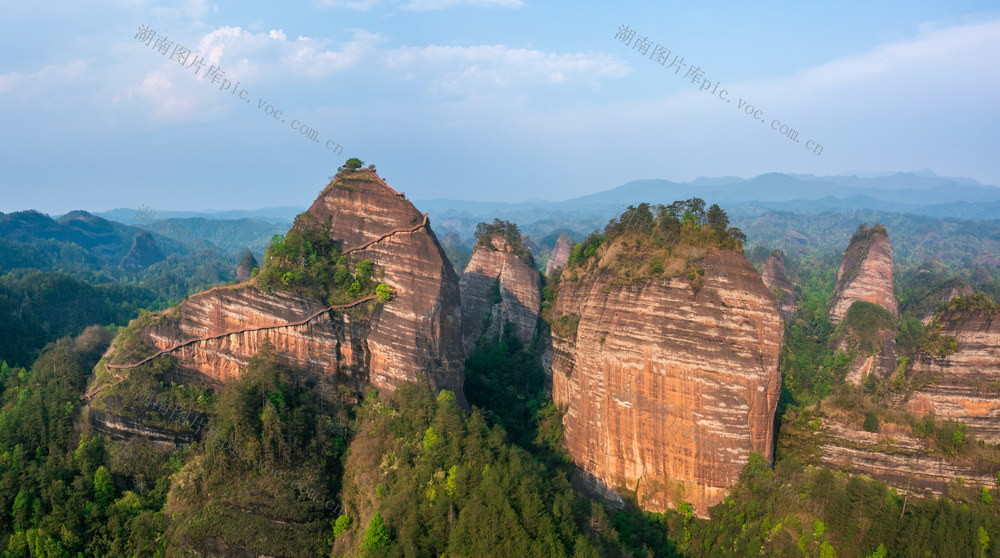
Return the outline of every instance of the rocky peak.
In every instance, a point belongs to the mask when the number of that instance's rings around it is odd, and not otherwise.
[[[780,250],[772,253],[763,266],[761,273],[762,280],[778,306],[779,312],[786,323],[790,322],[794,316],[796,308],[793,288],[788,278],[783,258],[783,254]]]
[[[872,227],[859,226],[842,258],[841,264],[838,270],[838,279],[829,316],[832,323],[840,323],[853,302],[860,300],[879,305],[888,310],[894,317],[898,317],[898,309],[893,290],[893,259],[892,250],[887,231],[883,225],[876,223]]]
[[[574,243],[565,233],[560,235],[549,257],[545,271],[547,277],[558,268],[567,265]]]
[[[514,237],[513,242],[502,233],[498,232],[480,237],[469,263],[459,281],[462,300],[463,341],[466,352],[470,352],[483,334],[494,341],[500,337],[507,322],[514,323],[516,336],[525,347],[529,347],[533,341],[538,321],[541,303],[541,278],[530,257],[518,250],[520,237]]]
[[[144,231],[136,235],[128,252],[123,258],[119,264],[119,268],[129,271],[136,271],[144,269],[156,263],[165,259],[151,234]]]
[[[391,300],[376,301],[374,296],[336,305],[280,286],[266,291],[258,287],[261,277],[237,286],[220,287],[191,296],[187,301],[141,326],[140,337],[147,347],[139,355],[162,351],[177,361],[181,373],[213,383],[240,376],[249,360],[267,339],[273,344],[278,360],[311,375],[367,382],[383,391],[392,391],[398,383],[406,381],[428,382],[434,390],[450,389],[464,406],[460,301],[457,281],[426,217],[371,169],[344,170],[330,182],[305,214],[296,219],[295,227],[311,227],[312,234],[327,235],[353,265],[368,259],[379,283],[385,283],[394,291]],[[135,362],[134,352],[111,356],[114,366]],[[307,260],[300,258],[304,272],[310,270]]]

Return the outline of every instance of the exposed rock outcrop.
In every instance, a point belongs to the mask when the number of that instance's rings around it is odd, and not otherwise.
[[[761,279],[772,295],[778,307],[779,312],[786,323],[790,322],[793,318],[796,310],[794,294],[791,282],[789,281],[783,259],[783,255],[780,251],[776,251],[766,261],[761,272]]]
[[[119,268],[128,271],[136,271],[144,269],[156,263],[165,259],[162,253],[151,234],[147,232],[140,232],[135,237],[131,247],[119,264]]]
[[[986,466],[973,460],[949,459],[932,453],[927,442],[913,435],[909,427],[895,424],[882,424],[878,432],[868,432],[855,425],[849,425],[835,420],[823,419],[821,433],[824,442],[820,443],[820,464],[831,469],[846,469],[856,474],[866,474],[899,490],[927,496],[940,496],[946,494],[948,484],[961,477],[969,485],[994,486],[997,472],[995,467]]]
[[[955,299],[935,318],[941,326],[940,334],[955,338],[956,350],[946,356],[921,355],[913,362],[912,374],[929,376],[933,381],[913,394],[906,404],[906,409],[919,418],[932,411],[938,418],[962,421],[976,438],[1000,444],[1000,317],[995,306],[982,295]]]
[[[871,334],[866,340],[873,347],[863,351],[850,363],[845,380],[856,385],[863,383],[870,376],[880,379],[887,377],[896,369],[898,353],[895,337],[895,330],[886,328]],[[843,335],[836,345],[836,350],[847,352],[859,348],[858,343],[852,341],[849,335]]]
[[[974,294],[974,290],[963,277],[955,277],[940,285],[936,291],[932,293],[933,299],[939,304],[948,302],[957,297],[969,296]],[[924,326],[928,326],[932,322],[937,308],[931,308],[921,317],[921,321]]]
[[[896,370],[898,353],[896,342],[896,318],[881,306],[865,301],[858,300],[853,302],[837,328],[834,338],[835,351],[843,351],[853,357],[848,367],[846,380],[854,384],[861,384],[870,376],[880,379],[887,377]]]
[[[516,335],[525,347],[531,346],[536,330],[541,304],[541,290],[540,275],[536,269],[513,251],[502,235],[494,235],[490,240],[491,246],[477,246],[468,265],[460,279],[462,306],[463,337],[466,353],[470,352],[482,335],[494,340],[499,339],[507,322],[512,322],[516,329]]]
[[[574,244],[567,234],[563,234],[559,236],[546,264],[545,275],[548,276],[559,267],[565,266],[568,262]]]
[[[871,227],[860,226],[852,238],[838,270],[838,280],[829,316],[832,323],[839,323],[853,302],[861,300],[877,304],[889,310],[892,315],[898,317],[898,309],[893,290],[893,255],[887,231],[883,225],[876,223]]]
[[[728,487],[735,483],[752,450],[770,460],[773,456],[774,415],[780,390],[779,356],[783,333],[782,318],[755,268],[740,254],[730,250],[711,250],[699,264],[704,272],[699,289],[683,277],[645,279],[627,286],[612,285],[612,273],[605,270],[590,271],[575,280],[564,272],[554,309],[552,375],[553,400],[564,410],[564,433],[568,450],[581,472],[576,482],[612,502],[618,490],[635,491],[643,508],[659,512],[685,501],[692,503],[698,515],[706,517],[708,507],[722,501]]]
[[[207,382],[222,381],[239,376],[265,339],[270,339],[279,361],[312,374],[341,374],[369,382],[381,391],[391,391],[403,381],[428,381],[434,390],[452,389],[464,406],[460,300],[457,280],[425,217],[408,201],[368,169],[343,173],[326,187],[308,211],[343,248],[342,253],[356,260],[369,259],[382,275],[378,280],[389,284],[395,292],[393,300],[354,311],[323,312],[303,323],[303,319],[325,309],[324,302],[283,291],[263,292],[251,284],[211,289],[193,296],[140,333],[144,343],[160,351],[184,341],[219,334],[223,336],[186,345],[169,353],[183,368],[192,370]],[[122,365],[129,357],[118,357],[111,361]]]

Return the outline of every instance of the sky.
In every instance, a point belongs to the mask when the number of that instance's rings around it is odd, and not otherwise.
[[[347,157],[359,157],[411,200],[445,198],[480,201],[562,200],[647,178],[687,181],[702,176],[753,176],[770,172],[833,174],[924,169],[1000,186],[1000,5],[991,1],[788,3],[674,3],[538,2],[530,0],[308,0],[294,3],[116,0],[42,3],[0,0],[0,130],[0,213],[34,208],[53,215],[76,209],[96,211],[143,205],[162,210],[244,209],[309,205]]]

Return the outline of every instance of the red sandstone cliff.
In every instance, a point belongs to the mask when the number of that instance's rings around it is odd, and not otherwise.
[[[779,312],[786,323],[793,319],[796,308],[793,288],[788,278],[783,259],[783,255],[780,251],[771,255],[765,263],[761,272],[761,279],[772,295],[778,307]]]
[[[861,300],[880,305],[889,310],[894,316],[898,317],[898,309],[893,290],[893,259],[892,250],[887,231],[883,225],[876,223],[870,228],[861,226],[852,238],[839,267],[837,284],[829,316],[832,323],[839,323],[853,302]]]
[[[579,478],[592,490],[613,501],[619,489],[635,491],[643,508],[659,512],[687,500],[700,516],[706,516],[708,507],[723,500],[727,488],[736,482],[751,450],[772,459],[774,415],[780,390],[779,357],[783,333],[782,319],[754,267],[739,252],[713,249],[698,263],[704,271],[699,290],[682,277],[645,279],[630,285],[612,286],[610,271],[591,271],[575,280],[563,273],[553,317],[568,316],[561,325],[553,326],[552,388],[554,401],[564,410],[564,431],[569,453],[582,472]]]
[[[559,267],[565,266],[568,262],[574,243],[565,233],[559,236],[546,264],[545,275],[548,276]]]
[[[906,404],[906,409],[919,418],[932,411],[938,418],[958,420],[966,424],[969,432],[977,438],[993,443],[1000,443],[1000,317],[995,307],[980,295],[955,300],[935,318],[941,325],[941,334],[955,338],[957,349],[945,357],[923,354],[913,362],[912,374],[930,374],[934,381],[913,394]]]
[[[425,217],[414,206],[370,171],[360,169],[329,184],[308,210],[354,260],[368,259],[385,274],[380,279],[396,291],[391,302],[358,307],[353,311],[323,312],[304,324],[284,327],[279,325],[300,321],[326,308],[323,302],[287,292],[264,293],[249,283],[235,288],[218,288],[194,295],[141,332],[142,341],[156,349],[168,349],[186,340],[239,331],[185,346],[169,353],[180,366],[209,381],[223,381],[239,375],[267,337],[274,344],[279,360],[312,374],[327,375],[344,374],[389,392],[402,381],[429,381],[434,390],[452,389],[463,405],[463,352],[461,343],[460,298],[457,280]],[[129,355],[112,355],[111,363],[128,364]]]
[[[459,282],[462,302],[463,338],[466,352],[471,351],[482,334],[495,341],[502,334],[504,325],[509,321],[515,325],[517,336],[525,347],[531,346],[537,326],[541,303],[541,285],[539,272],[510,249],[502,235],[496,235],[491,238],[492,249],[486,246],[477,246]],[[499,300],[493,300],[494,285],[499,282]],[[488,325],[483,323],[488,317]]]

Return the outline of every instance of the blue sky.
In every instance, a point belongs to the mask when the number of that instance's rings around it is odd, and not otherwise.
[[[191,1],[166,3],[137,0],[34,3],[1,1],[0,122],[0,212],[33,208],[52,213],[145,205],[158,209],[232,209],[310,204],[339,164],[351,155],[376,164],[381,175],[412,199],[451,198],[486,201],[571,198],[647,177],[683,181],[702,176],[752,176],[767,172],[833,173],[924,169],[1000,185],[1000,7],[994,2],[844,2],[827,5],[704,2],[688,7],[658,2],[613,5],[598,2],[542,3],[523,0],[313,0],[294,4]],[[686,66],[677,75],[614,37],[623,24],[684,60]],[[171,41],[167,57],[133,37],[143,24]],[[178,43],[206,61],[199,74],[167,58]],[[213,64],[244,93],[244,100],[203,77]],[[798,130],[798,143],[771,129],[775,119]],[[317,130],[318,143],[290,128],[295,120]],[[728,100],[699,89],[705,79],[728,91]],[[327,139],[343,146],[343,156],[324,148]],[[823,146],[820,156],[805,147],[809,139]],[[279,119],[264,113],[268,104],[281,111]],[[694,66],[702,71],[693,79],[682,78]],[[738,108],[753,104],[756,117]]]

